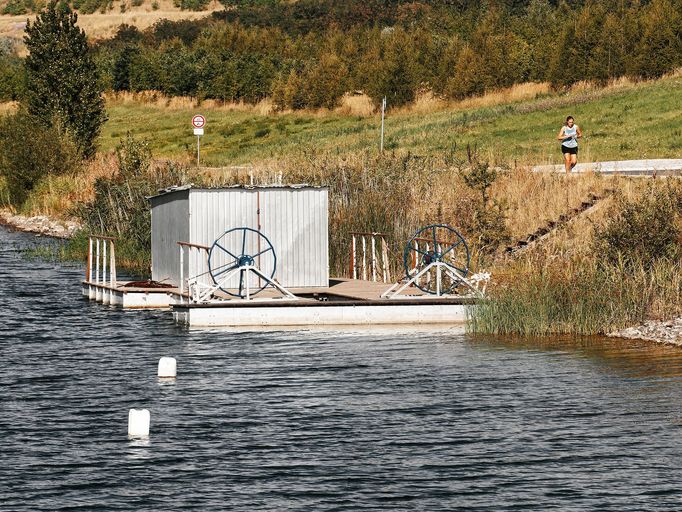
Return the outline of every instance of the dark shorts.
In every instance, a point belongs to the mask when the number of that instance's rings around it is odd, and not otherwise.
[[[561,147],[562,153],[563,154],[573,154],[577,155],[578,153],[578,147],[573,147],[573,148],[562,145]]]

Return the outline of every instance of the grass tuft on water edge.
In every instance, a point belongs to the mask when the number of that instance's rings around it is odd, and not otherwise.
[[[537,267],[527,262],[512,269],[503,281],[490,290],[489,298],[469,312],[469,330],[475,333],[498,334],[520,334],[528,336],[559,334],[590,335],[605,334],[633,325],[639,324],[650,318],[667,318],[682,313],[682,269],[678,261],[660,260],[649,267],[639,264],[602,264],[593,260],[583,259],[555,265]]]

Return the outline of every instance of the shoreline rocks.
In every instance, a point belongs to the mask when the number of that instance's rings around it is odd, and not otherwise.
[[[0,223],[17,230],[47,236],[66,239],[71,237],[81,227],[76,221],[63,220],[55,220],[43,215],[29,217],[21,215],[15,215],[8,211],[0,211]]]
[[[637,339],[651,341],[658,343],[682,347],[682,317],[663,321],[659,320],[651,320],[647,321],[642,325],[628,328],[608,334],[609,337],[619,337],[629,339]]]

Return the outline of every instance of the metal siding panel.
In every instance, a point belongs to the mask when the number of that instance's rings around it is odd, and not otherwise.
[[[179,264],[179,247],[176,241],[186,241],[189,236],[189,228],[187,215],[189,191],[185,190],[151,198],[151,217],[152,275],[153,280],[170,283],[175,285],[179,284],[180,273]]]
[[[191,193],[191,232],[192,242],[210,247],[219,238],[228,230],[239,227],[248,227],[256,229],[257,217],[256,198],[256,191],[240,189],[207,190],[193,189]],[[206,272],[208,269],[204,261],[196,262],[192,270],[192,275]],[[227,263],[226,254],[215,254],[212,263],[219,266]],[[237,235],[230,235],[226,243],[230,245],[237,245],[241,250],[241,245]],[[238,276],[229,281],[225,286],[238,287]],[[207,284],[212,284],[212,278],[206,274],[201,281]],[[257,246],[252,242],[247,248],[250,252]],[[255,285],[253,277],[251,283]]]
[[[258,228],[257,197],[260,193],[261,221],[261,230],[274,246],[277,256],[277,266],[276,279],[286,287],[328,286],[329,274],[328,231],[328,191],[324,189],[299,189],[273,188],[252,190],[238,189],[219,189],[213,190],[195,189],[170,194],[152,199],[152,239],[153,279],[170,281],[176,284],[179,280],[179,250],[176,242],[180,240],[210,246],[227,230],[238,227]],[[194,257],[186,259],[186,275],[193,276],[207,271],[206,257],[198,251],[193,251]],[[259,251],[254,237],[245,251],[253,255]],[[260,263],[264,272],[269,275],[271,269],[268,258],[262,258]],[[233,237],[228,243],[241,249],[241,243]],[[234,278],[228,285],[238,287],[238,278]],[[205,275],[202,282],[212,283],[211,276]],[[216,258],[216,264],[226,263],[225,258]],[[252,286],[258,286],[257,278],[252,277]]]
[[[277,279],[286,287],[328,286],[329,275],[328,268],[327,191],[323,189],[271,189],[260,192],[263,196],[262,227],[263,233],[270,238],[277,252],[278,260]]]

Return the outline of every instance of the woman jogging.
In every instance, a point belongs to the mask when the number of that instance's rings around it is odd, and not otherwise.
[[[574,119],[572,116],[568,116],[565,124],[560,130],[557,138],[561,143],[561,149],[564,157],[566,173],[570,173],[577,162],[578,144],[577,139],[582,137],[582,132],[578,125],[574,124]]]

